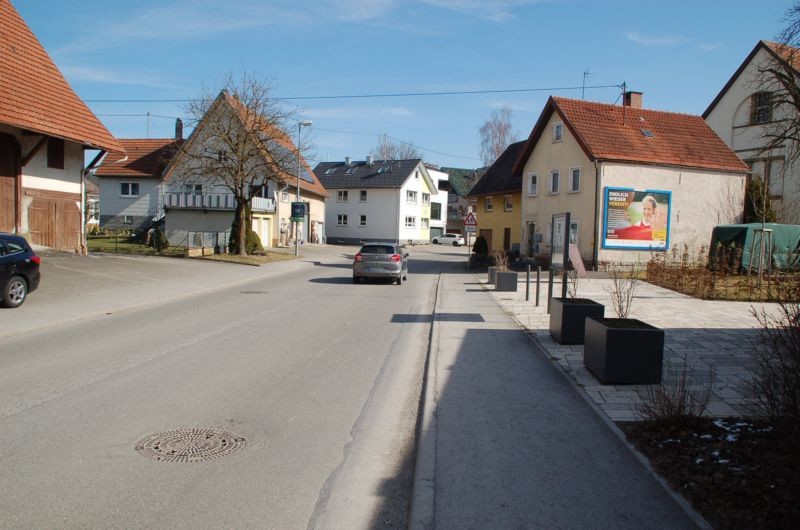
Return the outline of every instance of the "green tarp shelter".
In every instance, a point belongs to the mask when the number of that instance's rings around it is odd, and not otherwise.
[[[772,237],[772,267],[779,269],[797,269],[800,265],[800,225],[794,225],[771,223],[751,223],[747,224],[737,224],[719,225],[715,227],[712,234],[711,249],[715,249],[718,243],[728,246],[735,246],[742,249],[742,268],[748,270],[751,265],[751,252],[755,252],[752,262],[752,268],[758,268],[758,255],[761,244],[762,234],[762,225],[765,231],[771,231]],[[769,244],[769,235],[765,240],[765,244]]]

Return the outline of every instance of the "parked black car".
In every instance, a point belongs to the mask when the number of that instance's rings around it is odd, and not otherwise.
[[[40,280],[40,274],[39,269],[41,258],[37,256],[25,239],[16,235],[0,233],[0,305],[9,308],[19,307],[25,300],[28,294],[37,288]]]

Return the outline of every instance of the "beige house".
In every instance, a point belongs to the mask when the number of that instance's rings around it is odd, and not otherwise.
[[[576,245],[585,263],[595,266],[603,263],[647,261],[652,251],[664,251],[676,245],[695,248],[709,244],[713,227],[719,224],[736,222],[741,220],[746,175],[749,169],[719,138],[700,117],[641,108],[642,93],[628,92],[620,106],[555,97],[549,98],[514,167],[514,175],[522,179],[522,253],[531,256],[548,256],[551,252],[550,242],[552,215],[570,211],[570,242]]]
[[[762,178],[767,184],[779,222],[800,224],[800,164],[787,162],[789,151],[796,150],[799,146],[785,146],[765,151],[768,142],[764,137],[773,126],[793,111],[787,106],[776,106],[773,101],[773,93],[761,74],[762,68],[779,63],[785,64],[795,71],[800,63],[800,49],[760,40],[725,85],[703,114],[703,118],[725,143],[751,167],[754,175]]]

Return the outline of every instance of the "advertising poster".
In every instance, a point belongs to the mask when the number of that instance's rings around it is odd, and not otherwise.
[[[603,209],[604,214],[603,249],[653,250],[669,250],[669,225],[671,202],[671,191],[641,190],[618,188],[606,188]]]

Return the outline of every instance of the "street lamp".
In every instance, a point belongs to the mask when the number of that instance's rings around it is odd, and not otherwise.
[[[296,149],[297,151],[297,172],[296,176],[297,180],[296,197],[296,202],[300,203],[301,199],[300,192],[300,177],[301,169],[300,146],[300,140],[302,127],[307,126],[309,127],[313,125],[313,122],[309,120],[298,121],[298,132]],[[295,221],[295,256],[299,256],[299,221]]]

